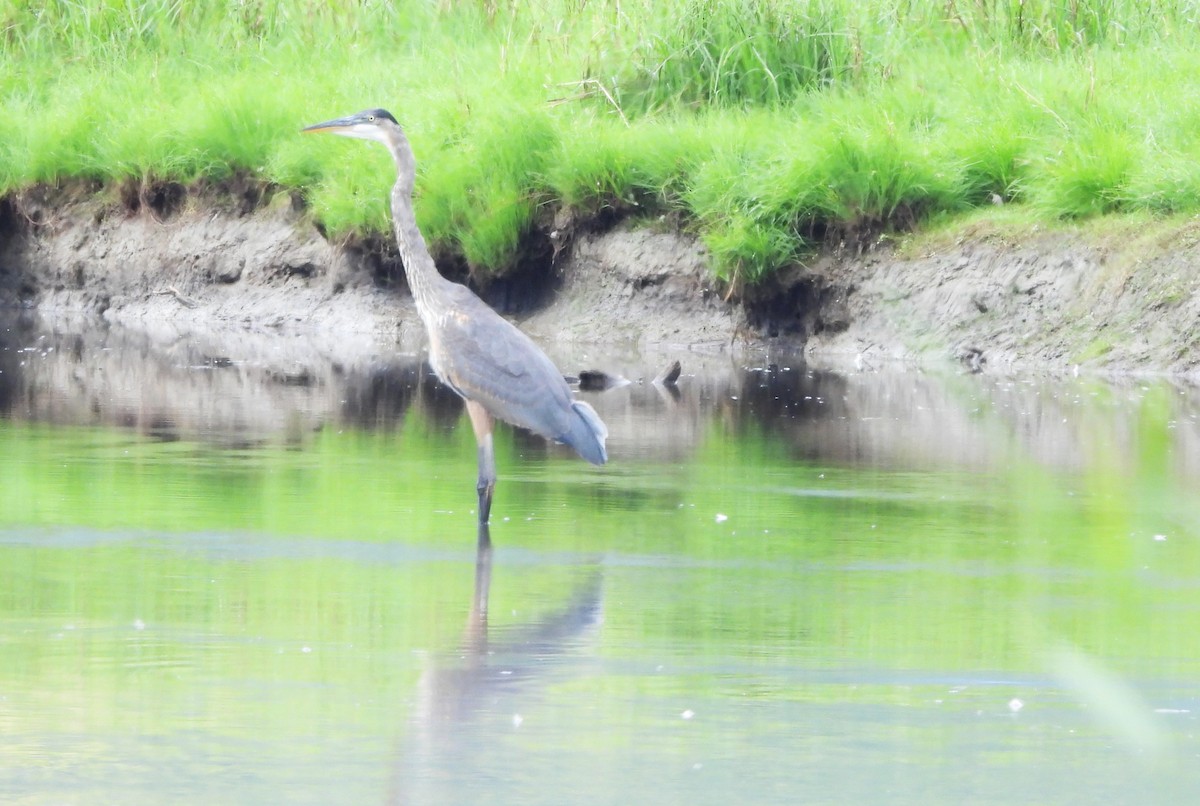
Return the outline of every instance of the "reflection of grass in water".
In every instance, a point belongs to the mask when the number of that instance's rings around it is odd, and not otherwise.
[[[1150,391],[1137,412],[1135,465],[1110,441],[1110,420],[1080,418],[1081,428],[1098,433],[1089,467],[1079,475],[1053,474],[1026,460],[986,474],[900,472],[815,465],[792,457],[783,439],[757,428],[713,423],[692,460],[681,467],[614,467],[580,482],[573,459],[522,460],[501,433],[501,464],[514,478],[501,489],[509,521],[498,523],[492,613],[495,626],[524,624],[566,603],[594,553],[602,561],[604,622],[597,639],[601,655],[728,659],[737,670],[777,665],[973,673],[1040,670],[1045,643],[1064,639],[1119,673],[1185,678],[1196,673],[1197,639],[1190,616],[1200,604],[1187,582],[1200,548],[1187,534],[1190,502],[1171,468],[1173,400],[1170,393]],[[71,622],[77,629],[64,645],[31,638],[0,647],[0,674],[39,675],[94,693],[118,690],[131,674],[148,675],[167,697],[199,677],[318,681],[331,677],[366,686],[392,686],[388,656],[456,644],[471,596],[473,443],[465,425],[448,434],[424,420],[416,406],[394,432],[322,431],[303,450],[267,449],[235,457],[184,443],[146,444],[124,432],[5,423],[0,429],[0,512],[8,528],[100,529],[125,538],[74,547],[38,546],[32,540],[0,547],[0,612],[9,623],[32,624],[34,637]],[[63,645],[84,657],[97,650],[113,661],[80,668],[63,664]],[[596,688],[619,691],[651,684],[636,676],[598,679]],[[132,667],[182,657],[194,668],[131,672]],[[407,551],[341,554],[342,545],[407,546]],[[192,640],[217,642],[216,653],[187,650]],[[299,710],[321,708],[317,695]],[[646,477],[662,486],[643,491]]]

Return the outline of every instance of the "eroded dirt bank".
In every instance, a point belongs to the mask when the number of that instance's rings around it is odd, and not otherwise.
[[[1008,237],[983,228],[949,243],[877,248],[862,255],[825,254],[770,285],[732,300],[710,277],[703,249],[686,235],[620,226],[606,232],[578,232],[550,265],[482,289],[485,298],[543,340],[713,350],[803,349],[816,363],[849,363],[860,368],[893,361],[960,362],[974,369],[1115,370],[1200,374],[1200,224],[1186,221],[1117,237],[1079,230]],[[266,332],[304,332],[418,350],[423,336],[399,266],[387,246],[329,243],[287,193],[248,207],[199,198],[127,211],[42,190],[6,202],[0,210],[0,304],[99,315],[112,322],[153,329],[160,322],[206,330],[217,327]]]
[[[912,256],[883,252],[852,260],[821,259],[813,268],[846,288],[846,329],[814,334],[806,344],[810,354],[861,351],[869,357],[946,356],[975,367],[1165,373],[1200,378],[1200,225],[1196,222],[1153,222],[1141,228],[1127,220],[1106,231],[1096,228],[1028,234],[1018,238],[985,230],[965,234],[950,245],[915,246]]]

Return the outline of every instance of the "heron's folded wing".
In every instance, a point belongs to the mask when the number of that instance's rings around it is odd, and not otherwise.
[[[447,380],[465,397],[480,401],[494,416],[552,438],[557,438],[564,430],[572,399],[570,392],[560,372],[536,344],[507,320],[497,314],[466,288],[459,286],[453,294],[454,312],[446,317],[440,333],[439,365]]]

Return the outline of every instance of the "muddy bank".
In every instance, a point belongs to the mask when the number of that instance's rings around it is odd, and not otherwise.
[[[163,322],[177,328],[192,325],[202,330],[225,326],[264,332],[329,331],[355,338],[399,337],[416,317],[409,299],[387,283],[376,258],[326,242],[286,192],[251,211],[234,209],[218,200],[193,199],[180,209],[143,207],[136,212],[112,208],[97,199],[71,200],[51,191],[34,191],[9,204],[0,251],[0,302],[57,313],[95,314],[110,322],[154,328]]]
[[[984,225],[960,234],[953,243],[917,243],[900,253],[884,251],[853,260],[821,259],[811,269],[846,288],[846,329],[812,334],[806,345],[810,354],[857,354],[871,360],[940,356],[977,368],[1169,373],[1200,379],[1200,226],[1195,222],[1117,222],[1108,230],[1094,224],[1080,229],[1023,233],[1019,238]]]
[[[1167,372],[1197,377],[1200,367],[1200,224],[1160,222],[1120,237],[1096,229],[1006,235],[982,225],[952,240],[899,247],[888,244],[859,255],[830,252],[780,276],[769,285],[732,298],[710,275],[703,248],[685,234],[620,225],[605,232],[581,232],[561,247],[553,262],[480,290],[487,300],[544,342],[579,342],[644,349],[724,351],[804,350],[812,362],[866,368],[890,362],[959,363],[974,370],[1090,370]],[[6,201],[0,211],[0,304],[95,315],[127,326],[246,330],[265,333],[305,333],[364,342],[363,350],[420,350],[424,335],[389,244],[329,243],[296,200],[285,191],[242,205],[201,195],[128,209],[43,188]]]
[[[192,200],[177,211],[142,210],[136,213],[108,208],[94,200],[72,201],[50,191],[32,192],[6,206],[0,246],[0,304],[76,314],[96,314],[113,323],[152,329],[160,323],[203,330],[228,327],[275,333],[321,333],[338,338],[363,338],[398,349],[417,350],[423,342],[423,330],[405,285],[402,267],[390,244],[330,243],[288,193],[281,193],[253,211],[232,209],[216,200]],[[747,346],[743,308],[719,296],[707,271],[702,250],[693,242],[674,234],[622,229],[602,235],[580,234],[554,264],[477,289],[488,302],[544,341],[592,342],[641,348],[667,345],[722,350]]]

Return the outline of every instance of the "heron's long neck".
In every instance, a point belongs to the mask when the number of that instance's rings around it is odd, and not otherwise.
[[[412,201],[415,172],[415,158],[409,142],[402,132],[394,137],[389,145],[397,167],[398,177],[392,191],[391,204],[394,227],[400,253],[405,269],[408,285],[424,321],[429,311],[436,310],[436,306],[432,304],[440,286],[447,282],[438,272],[416,222]],[[431,322],[426,321],[427,328]]]

